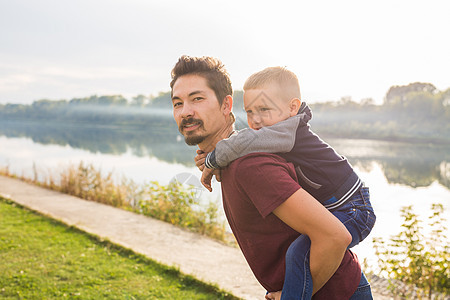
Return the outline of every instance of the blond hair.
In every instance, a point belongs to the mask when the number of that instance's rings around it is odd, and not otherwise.
[[[277,66],[275,67],[269,67],[251,75],[246,81],[243,88],[245,91],[253,89],[260,89],[272,84],[277,85],[280,90],[280,94],[286,101],[290,101],[291,99],[296,98],[301,99],[301,96],[299,82],[297,76],[291,71],[284,67]]]

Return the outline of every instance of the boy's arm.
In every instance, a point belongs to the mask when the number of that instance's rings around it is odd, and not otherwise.
[[[222,140],[218,142],[215,149],[207,155],[205,162],[205,166],[211,169],[224,167],[236,159],[251,153],[259,152],[278,153],[285,153],[291,151],[295,142],[296,132],[301,120],[301,115],[296,115],[278,123],[268,127],[264,127],[259,130],[254,130],[246,128],[233,135],[227,139]]]

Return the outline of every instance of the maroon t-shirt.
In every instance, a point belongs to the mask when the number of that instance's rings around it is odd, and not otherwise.
[[[282,289],[285,272],[285,255],[290,245],[300,234],[287,225],[271,212],[286,200],[300,188],[293,164],[274,154],[262,153],[253,153],[237,159],[226,168],[222,170],[222,187],[223,205],[229,224],[246,259],[256,278],[267,291],[278,291]],[[338,285],[332,285],[328,284],[321,289],[320,293],[327,296],[332,294],[328,292],[328,286],[340,289],[340,295],[348,295],[347,299],[353,294],[360,280],[361,272],[359,264],[348,251],[336,275],[332,277],[333,281],[339,280]]]

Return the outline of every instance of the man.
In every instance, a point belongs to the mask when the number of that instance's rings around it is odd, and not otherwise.
[[[358,287],[361,279],[360,266],[350,252],[346,250],[351,238],[343,224],[298,185],[295,171],[292,165],[276,155],[260,153],[247,155],[235,161],[222,171],[222,190],[225,213],[241,249],[256,278],[270,293],[266,298],[279,298],[281,293],[282,299],[308,299],[319,290],[314,298],[331,299],[369,299],[356,296],[363,289],[370,292],[370,287],[366,281]],[[211,152],[219,141],[230,136],[234,129],[234,116],[232,112],[232,91],[230,79],[221,62],[211,57],[197,58],[182,56],[172,71],[172,101],[174,118],[188,145],[198,145],[202,152]],[[297,239],[309,239],[311,247],[306,249],[297,246]],[[305,266],[295,264],[297,255],[304,255],[309,264]],[[295,277],[285,278],[286,268]],[[327,282],[337,269],[336,274]],[[289,262],[285,267],[285,261]]]

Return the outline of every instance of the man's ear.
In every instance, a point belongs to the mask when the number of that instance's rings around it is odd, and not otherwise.
[[[289,104],[290,114],[291,117],[296,115],[298,112],[300,108],[302,102],[301,101],[299,98],[293,98],[290,102]]]
[[[225,115],[229,115],[232,111],[233,101],[233,99],[231,95],[227,95],[224,99],[222,104],[222,108],[223,112]]]

